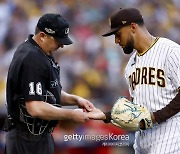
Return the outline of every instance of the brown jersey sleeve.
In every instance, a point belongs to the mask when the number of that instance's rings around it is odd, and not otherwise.
[[[106,119],[104,120],[102,120],[106,123],[110,123],[111,121],[111,111],[103,113],[106,115]]]
[[[157,122],[157,123],[161,123],[166,121],[168,119],[176,114],[180,111],[180,90],[179,92],[170,103],[163,108],[155,112],[153,112],[155,119]]]

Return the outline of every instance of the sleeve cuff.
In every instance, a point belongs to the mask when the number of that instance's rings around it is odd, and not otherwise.
[[[105,120],[102,120],[106,123],[110,123],[111,121],[111,111],[103,113],[105,114],[106,118]]]

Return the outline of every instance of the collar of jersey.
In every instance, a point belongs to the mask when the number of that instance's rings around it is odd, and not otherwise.
[[[153,42],[149,48],[140,54],[137,52],[138,57],[139,56],[142,56],[150,50],[159,39],[161,37],[156,37],[154,42]]]
[[[33,35],[32,34],[30,35],[29,36],[28,40],[35,46],[42,50],[40,46],[32,39]]]

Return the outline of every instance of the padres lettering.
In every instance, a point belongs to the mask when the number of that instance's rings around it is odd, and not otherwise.
[[[157,69],[152,67],[146,68],[148,67],[143,67],[141,68],[136,68],[136,71],[132,73],[129,77],[130,85],[133,90],[134,90],[136,85],[140,84],[144,84],[157,85],[161,87],[165,87],[165,82],[164,71],[160,69]]]

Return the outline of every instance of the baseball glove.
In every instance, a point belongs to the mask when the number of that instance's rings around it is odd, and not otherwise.
[[[147,108],[129,101],[129,100],[124,97],[120,97],[115,103],[112,109],[111,114],[111,119],[112,124],[116,125],[116,126],[120,127],[125,130],[130,131],[135,131],[148,129],[152,127],[152,122],[151,115]],[[145,128],[140,128],[140,123],[143,123],[144,127]]]

